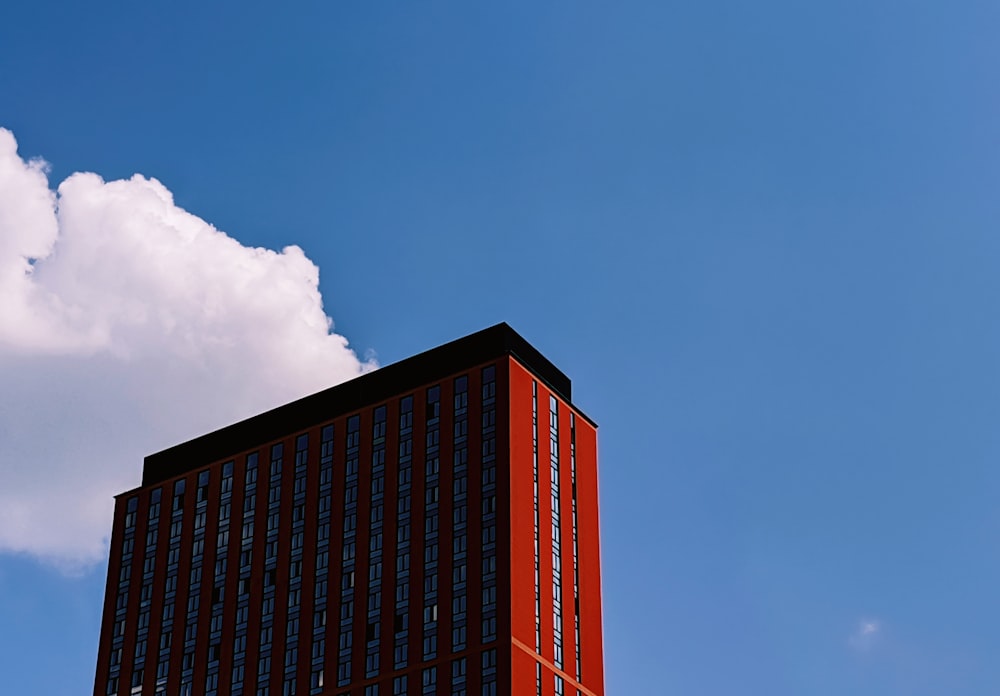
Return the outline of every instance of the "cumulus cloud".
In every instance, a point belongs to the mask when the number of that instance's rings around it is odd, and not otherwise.
[[[0,127],[0,552],[25,552],[69,568],[83,568],[105,557],[114,494],[138,485],[143,455],[360,374],[375,366],[359,359],[343,337],[334,333],[318,290],[319,270],[295,245],[276,251],[245,246],[174,203],[171,192],[157,180],[136,175],[127,180],[105,182],[94,173],[73,174],[52,191],[44,162],[20,158],[13,133]]]

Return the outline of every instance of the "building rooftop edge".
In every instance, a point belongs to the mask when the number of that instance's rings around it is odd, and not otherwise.
[[[153,485],[218,460],[379,401],[504,355],[511,355],[571,405],[571,380],[506,323],[500,323],[254,416],[145,457],[141,487]],[[596,426],[582,411],[582,416]]]

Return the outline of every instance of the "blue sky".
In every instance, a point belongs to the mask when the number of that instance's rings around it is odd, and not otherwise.
[[[0,26],[0,125],[16,137],[21,159],[44,157],[52,190],[75,172],[95,172],[109,182],[139,173],[163,183],[176,204],[249,247],[299,246],[319,269],[324,310],[362,358],[372,350],[382,365],[505,320],[571,376],[578,405],[599,423],[608,694],[788,695],[994,694],[1000,681],[1000,554],[1000,434],[1000,315],[1000,195],[999,4],[988,2],[751,2],[359,3],[58,3],[41,0],[6,8]],[[4,693],[87,694],[92,683],[103,591],[104,563],[53,564],[26,528],[23,547],[0,554],[0,668]],[[82,384],[97,358],[0,352],[0,380],[17,383],[29,414],[48,414],[47,380]],[[58,479],[67,462],[32,461],[0,459],[0,498]],[[137,424],[123,462],[84,461],[77,468],[105,480],[104,465],[140,480],[141,455],[160,446],[155,423]],[[98,315],[109,288],[60,268],[57,258],[38,263],[39,275],[85,291]],[[117,387],[97,396],[112,404],[138,379],[114,356],[100,365]],[[51,440],[51,421],[26,417],[17,427]],[[5,439],[20,437],[10,417],[0,415]]]

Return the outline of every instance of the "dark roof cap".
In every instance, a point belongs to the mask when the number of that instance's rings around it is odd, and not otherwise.
[[[551,389],[571,404],[571,381],[565,375],[505,322],[381,368],[348,381],[146,457],[144,463],[142,486],[148,486],[184,473],[194,466],[204,465],[304,429],[321,421],[356,410],[504,355],[512,355]]]

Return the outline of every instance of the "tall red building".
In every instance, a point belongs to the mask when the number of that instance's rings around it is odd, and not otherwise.
[[[595,424],[572,405],[570,380],[507,325],[503,323],[146,458],[141,487],[117,496],[94,694],[397,696],[401,695],[478,696],[604,695]]]

